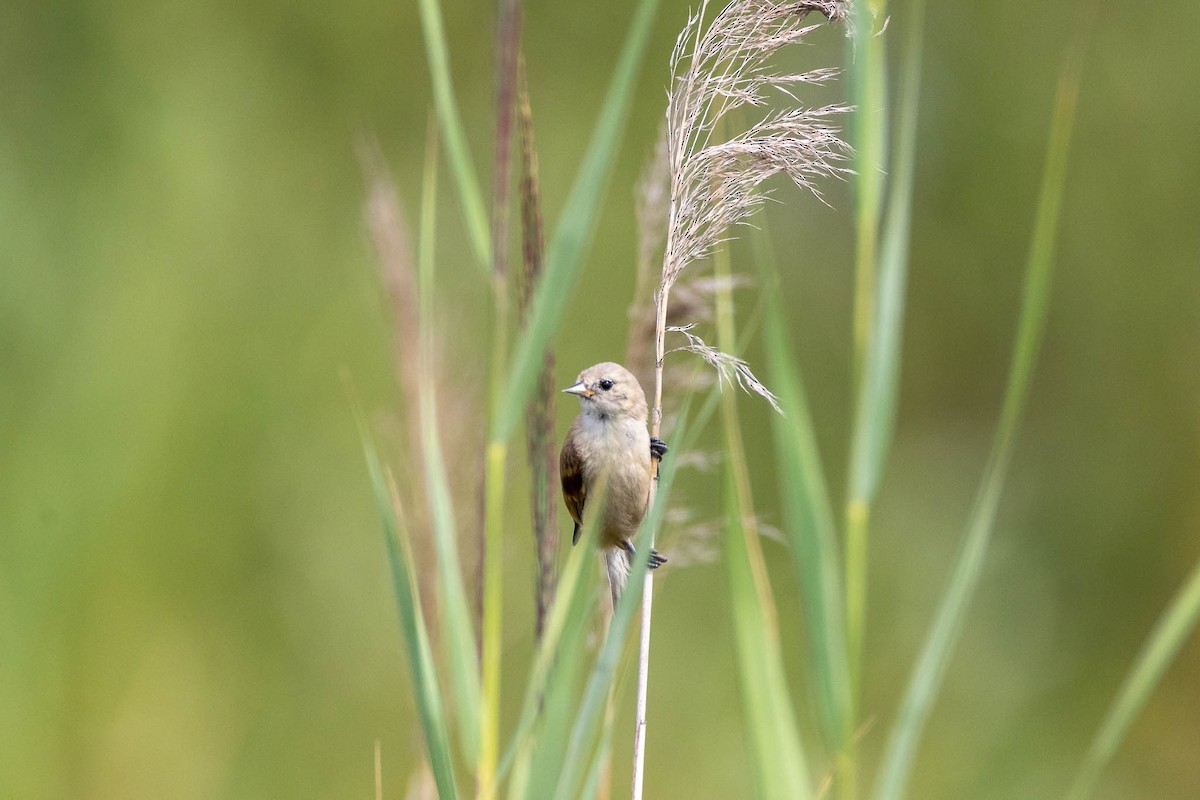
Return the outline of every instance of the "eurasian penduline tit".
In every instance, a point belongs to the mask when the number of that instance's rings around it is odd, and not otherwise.
[[[635,550],[632,542],[648,507],[652,481],[652,457],[661,460],[668,448],[662,440],[650,437],[647,428],[647,402],[637,379],[621,365],[606,361],[580,372],[576,384],[562,391],[579,396],[581,410],[568,431],[560,456],[560,475],[565,504],[575,523],[572,543],[577,543],[581,533],[587,499],[606,481],[606,497],[601,518],[590,522],[599,535],[598,541],[605,557],[614,607],[626,582]],[[654,569],[666,562],[666,558],[652,548],[649,564]]]

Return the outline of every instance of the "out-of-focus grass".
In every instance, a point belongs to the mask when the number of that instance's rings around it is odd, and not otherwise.
[[[1018,430],[1038,360],[1047,316],[1056,238],[1079,86],[1083,42],[1076,41],[1061,75],[1047,149],[1046,163],[1034,226],[1021,309],[999,423],[977,498],[970,515],[961,551],[891,731],[875,795],[880,800],[889,800],[904,796],[926,720],[939,693],[947,665],[957,643],[983,567]]]

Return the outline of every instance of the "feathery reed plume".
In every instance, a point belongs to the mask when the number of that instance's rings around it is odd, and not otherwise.
[[[392,313],[394,358],[398,384],[402,394],[404,413],[404,450],[416,454],[421,441],[421,424],[418,395],[420,363],[416,271],[408,226],[397,190],[390,178],[377,144],[370,142],[359,145],[360,159],[369,190],[364,213]],[[420,494],[409,499],[414,513],[407,523],[413,532],[414,556],[420,564],[432,565],[433,555],[430,542],[429,519],[422,513],[424,505],[416,501]],[[432,586],[426,583],[419,586],[421,604],[430,631],[436,632],[436,597]],[[424,481],[420,458],[403,459],[403,482],[418,492]]]
[[[818,26],[805,22],[813,11],[832,21],[846,21],[850,0],[813,0],[809,2],[778,2],[774,0],[731,0],[705,29],[703,21],[708,4],[705,0],[680,33],[669,62],[673,81],[667,104],[667,148],[670,188],[666,243],[659,286],[655,296],[655,391],[651,422],[652,436],[661,435],[663,376],[670,292],[687,266],[710,255],[732,226],[743,222],[765,199],[760,184],[779,173],[821,198],[816,179],[840,177],[847,171],[838,165],[850,151],[829,120],[849,109],[843,105],[803,108],[792,92],[802,85],[822,84],[837,76],[837,69],[819,69],[798,73],[780,73],[768,62],[782,47],[799,42]],[[633,800],[641,800],[643,783],[649,636],[652,601],[652,574],[648,572],[643,599],[632,790]],[[726,378],[775,402],[743,361],[707,346],[683,324],[669,327],[687,338],[683,349],[699,353]],[[766,110],[761,119],[729,138],[713,137],[731,111],[749,106]],[[771,110],[770,99],[791,100],[783,110]]]
[[[846,20],[848,0],[816,0],[812,2],[777,2],[773,0],[734,0],[717,15],[707,29],[701,28],[707,1],[688,21],[677,40],[670,62],[674,85],[668,97],[667,120],[668,151],[671,186],[667,240],[656,304],[657,347],[655,417],[661,417],[661,376],[669,293],[687,266],[707,256],[725,238],[730,227],[744,221],[765,199],[759,185],[780,172],[799,186],[821,196],[815,179],[838,177],[847,171],[838,165],[849,153],[829,119],[849,109],[841,104],[807,109],[798,105],[771,112],[745,130],[723,141],[712,141],[718,124],[732,111],[746,106],[768,108],[770,92],[795,101],[794,89],[803,84],[822,84],[837,76],[838,70],[824,68],[798,73],[777,73],[770,68],[769,59],[785,46],[799,42],[818,26],[805,21],[814,10],[830,20]],[[765,389],[744,366],[717,356],[692,333],[685,348],[701,354],[710,363],[725,363],[746,389],[762,394]]]
[[[531,472],[531,497],[533,528],[538,568],[535,591],[535,636],[540,641],[556,584],[555,559],[558,541],[556,512],[557,500],[552,484],[556,463],[553,408],[553,351],[547,348],[535,393],[527,408],[527,443]],[[519,191],[521,209],[523,266],[519,283],[519,308],[522,324],[526,322],[530,304],[541,275],[544,249],[544,237],[537,161],[530,104],[523,58],[518,58],[517,121],[520,158]]]
[[[626,364],[642,385],[649,386],[653,378],[652,354],[655,335],[656,314],[652,290],[657,265],[660,271],[669,216],[670,182],[666,130],[665,126],[660,132],[654,149],[643,170],[635,198],[638,245],[634,299],[630,306]],[[667,316],[668,329],[713,321],[713,301],[717,291],[749,285],[749,281],[742,276],[718,277],[701,275],[681,282],[673,287],[672,303]],[[711,378],[704,372],[682,366],[677,369],[669,369],[664,376],[664,385],[685,392],[706,389]]]
[[[648,386],[652,376],[652,366],[650,358],[654,336],[655,314],[652,292],[657,267],[660,263],[668,220],[670,178],[668,167],[666,127],[660,130],[652,151],[644,166],[635,194],[635,215],[638,237],[634,294],[629,310],[629,325],[625,364],[643,386]]]

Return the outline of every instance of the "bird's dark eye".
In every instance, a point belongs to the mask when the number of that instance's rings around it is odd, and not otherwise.
[[[614,385],[614,381],[607,379],[603,379],[598,382],[599,388],[604,391],[609,391]]]

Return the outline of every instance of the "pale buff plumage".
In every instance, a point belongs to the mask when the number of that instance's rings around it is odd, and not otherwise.
[[[565,390],[580,397],[581,411],[572,424],[563,445],[560,462],[564,500],[575,522],[574,542],[578,540],[585,517],[598,533],[597,542],[604,551],[615,603],[628,574],[634,539],[648,506],[653,473],[651,439],[646,426],[648,410],[644,393],[635,377],[618,363],[604,362],[580,372],[576,384]],[[600,491],[602,484],[607,495],[600,520],[590,518],[598,510],[587,506],[588,497]],[[655,567],[666,560],[654,552],[651,563]]]

